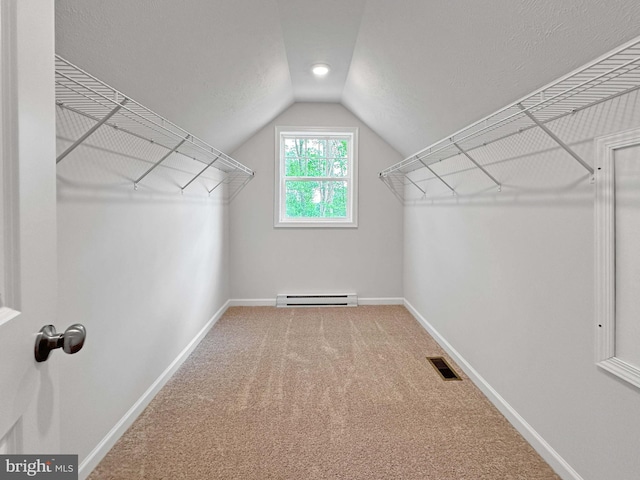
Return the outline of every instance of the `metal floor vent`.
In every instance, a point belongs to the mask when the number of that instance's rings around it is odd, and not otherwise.
[[[438,372],[444,380],[448,381],[455,380],[463,380],[449,365],[443,357],[426,357],[429,361]]]
[[[357,306],[357,294],[278,294],[276,300],[276,307],[297,307],[340,306]]]

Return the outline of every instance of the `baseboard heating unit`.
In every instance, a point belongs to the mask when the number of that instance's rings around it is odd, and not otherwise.
[[[278,294],[276,298],[276,307],[307,307],[330,306],[357,306],[357,294]]]

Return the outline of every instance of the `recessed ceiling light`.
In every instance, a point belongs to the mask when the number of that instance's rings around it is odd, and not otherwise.
[[[317,76],[323,76],[327,75],[330,69],[329,65],[325,64],[314,64],[312,68],[312,72]]]

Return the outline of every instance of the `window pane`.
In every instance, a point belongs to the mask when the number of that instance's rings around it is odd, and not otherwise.
[[[317,218],[347,218],[347,204],[348,190],[346,181],[286,181],[286,217],[291,218],[302,218],[306,217]]]
[[[348,175],[348,145],[346,139],[306,138],[285,138],[285,176],[332,177],[339,177]]]
[[[347,158],[348,154],[348,139],[329,139],[328,150],[329,156],[337,158]]]

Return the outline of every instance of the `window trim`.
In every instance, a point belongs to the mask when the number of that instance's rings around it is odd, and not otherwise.
[[[596,186],[595,213],[595,254],[596,290],[595,300],[596,340],[596,365],[640,389],[640,367],[627,362],[616,356],[616,291],[615,216],[615,150],[640,145],[640,128],[601,137],[596,140],[597,164],[595,179]]]
[[[274,207],[274,227],[279,228],[358,228],[358,127],[317,127],[275,126],[275,166]],[[285,162],[282,161],[281,154],[283,143],[283,136],[289,134],[303,137],[326,136],[351,136],[350,144],[351,154],[349,176],[345,177],[315,177],[311,180],[308,176],[303,178],[295,177],[289,177],[290,180],[317,181],[327,180],[332,181],[344,180],[350,182],[350,192],[347,210],[350,214],[346,219],[308,218],[293,219],[285,217],[285,179],[284,174]]]

